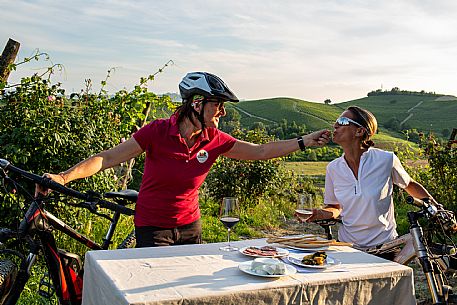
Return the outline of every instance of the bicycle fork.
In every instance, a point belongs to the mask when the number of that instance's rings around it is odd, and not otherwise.
[[[445,286],[441,277],[439,270],[434,270],[434,267],[438,268],[432,264],[428,251],[422,228],[419,224],[418,220],[422,215],[417,212],[408,212],[408,219],[410,223],[410,231],[412,238],[413,243],[417,257],[424,272],[432,299],[433,304],[445,304],[446,300],[445,296],[447,293],[447,291],[443,291]]]
[[[4,303],[5,305],[16,304],[24,288],[30,277],[31,273],[31,268],[35,262],[38,254],[38,249],[34,248],[24,260],[22,260],[19,271],[13,287],[12,286],[11,291]]]

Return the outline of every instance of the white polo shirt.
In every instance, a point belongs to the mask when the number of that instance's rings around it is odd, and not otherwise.
[[[336,159],[328,164],[326,171],[324,204],[328,205],[339,204],[342,210],[341,215],[343,225],[339,228],[338,237],[340,241],[349,242],[362,247],[371,247],[393,239],[397,237],[395,216],[392,195],[394,183],[402,188],[407,187],[411,180],[398,158],[394,153],[370,147],[367,151],[362,154],[358,171],[358,179],[356,179],[343,156]]]

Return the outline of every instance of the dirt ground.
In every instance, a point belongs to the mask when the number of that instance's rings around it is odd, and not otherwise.
[[[278,229],[263,232],[266,237],[274,237],[292,235],[297,234],[301,234],[304,232],[318,234],[325,234],[322,228],[316,225],[312,224],[302,224],[297,221],[292,219],[293,220],[286,220],[282,227]],[[419,265],[414,262],[409,265],[414,271],[414,280],[417,303],[417,305],[432,305],[431,299],[429,295],[428,289],[425,277]],[[452,281],[457,283],[457,278],[452,279]]]

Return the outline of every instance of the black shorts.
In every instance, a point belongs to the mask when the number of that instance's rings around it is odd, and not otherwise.
[[[136,248],[163,246],[177,245],[190,244],[198,244],[202,243],[202,234],[201,221],[199,220],[189,224],[173,228],[163,228],[151,226],[147,226],[135,227],[136,243]]]

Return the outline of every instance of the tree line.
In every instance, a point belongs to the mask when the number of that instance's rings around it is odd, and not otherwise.
[[[410,95],[427,96],[436,97],[443,96],[443,94],[438,94],[434,92],[427,92],[424,90],[419,91],[401,90],[397,87],[393,87],[392,89],[388,90],[377,89],[369,92],[366,96],[372,96],[393,95]]]

